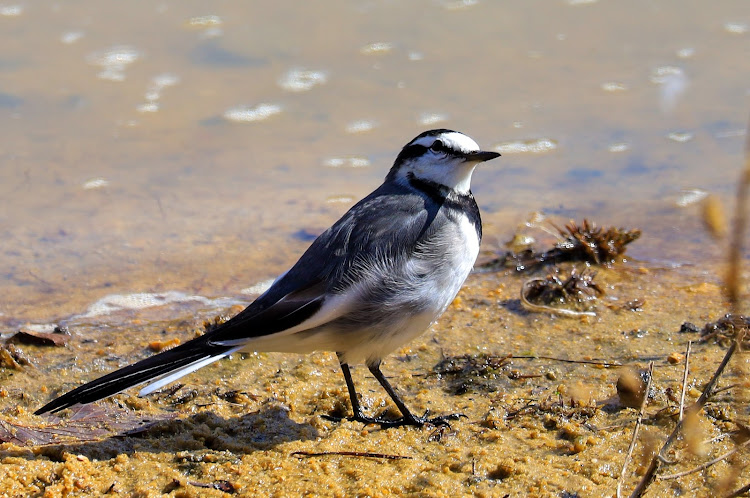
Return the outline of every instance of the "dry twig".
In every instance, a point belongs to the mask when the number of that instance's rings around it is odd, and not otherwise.
[[[738,445],[737,445],[729,451],[720,456],[713,459],[689,470],[673,474],[657,476],[657,480],[673,480],[705,469],[719,462],[728,458],[742,448],[750,445],[750,439]]]
[[[692,341],[688,341],[687,349],[686,350],[684,368],[682,385],[680,401],[679,410],[679,418],[680,422],[683,418],[684,410],[684,403],[687,385],[688,374],[689,368],[689,361],[691,350]]]
[[[291,453],[290,455],[304,457],[332,456],[343,456],[354,457],[373,458],[393,460],[412,459],[413,457],[409,456],[386,454],[370,452],[344,451],[316,452],[296,451]]]
[[[664,455],[676,440],[682,429],[684,424],[684,419],[678,422],[658,453],[652,459],[646,472],[630,496],[630,498],[636,498],[642,496],[645,491],[654,479],[662,463],[668,461]],[[737,348],[739,342],[735,341],[729,348],[713,376],[704,389],[698,400],[689,409],[697,411],[701,409],[714,391],[715,386]]]
[[[616,361],[596,360],[576,360],[540,355],[512,355],[508,358],[519,359],[541,359],[566,363],[589,364],[602,366],[606,368],[611,367],[622,366],[622,364]]]
[[[648,380],[637,418],[630,444],[626,455],[617,485],[616,492],[617,498],[620,498],[621,494],[621,487],[624,480],[628,464],[632,456],[635,445],[642,421],[645,409],[648,399],[648,394],[651,388],[653,376],[653,368],[654,364],[653,361],[649,363],[648,376]]]
[[[747,484],[726,496],[725,498],[737,498],[737,497],[745,495],[749,490],[750,492],[750,484]]]

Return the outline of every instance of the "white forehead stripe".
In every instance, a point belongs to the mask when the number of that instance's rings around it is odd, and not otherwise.
[[[477,143],[469,137],[459,132],[449,132],[433,136],[429,136],[421,137],[413,142],[412,144],[425,146],[429,148],[432,144],[434,142],[439,139],[449,148],[466,153],[479,151],[480,149]]]

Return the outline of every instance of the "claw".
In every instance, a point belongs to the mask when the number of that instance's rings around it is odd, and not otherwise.
[[[428,410],[423,417],[423,423],[431,425],[435,427],[447,427],[449,430],[451,427],[449,421],[455,421],[461,418],[469,418],[464,414],[460,413],[456,413],[438,416],[427,420],[427,416],[430,410]]]
[[[468,418],[463,414],[457,413],[428,418],[429,410],[421,417],[403,417],[395,419],[386,419],[378,417],[369,417],[360,412],[348,417],[342,417],[326,414],[320,415],[325,419],[330,421],[339,422],[345,419],[362,423],[366,425],[373,424],[379,425],[383,428],[388,428],[404,426],[412,426],[420,428],[426,425],[437,427],[444,427],[451,428],[449,421],[454,421],[462,418]]]

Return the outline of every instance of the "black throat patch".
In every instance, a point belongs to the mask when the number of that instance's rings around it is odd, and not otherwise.
[[[482,229],[481,218],[478,206],[473,195],[470,191],[466,194],[460,193],[451,188],[429,180],[419,179],[411,172],[406,175],[410,186],[422,192],[442,208],[443,207],[447,208],[446,212],[449,217],[455,219],[452,213],[462,213],[466,215],[475,228],[480,242],[482,237]]]

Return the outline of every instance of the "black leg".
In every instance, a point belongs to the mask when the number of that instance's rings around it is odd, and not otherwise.
[[[396,405],[403,416],[402,419],[398,420],[398,425],[412,425],[420,427],[427,422],[426,413],[424,417],[415,417],[406,406],[404,402],[400,398],[394,389],[380,370],[380,362],[368,366],[368,368],[371,373],[378,381],[388,394]]]
[[[347,386],[355,419],[358,420],[361,418],[365,418],[362,412],[361,408],[348,364],[340,362],[340,364]]]
[[[392,420],[379,418],[369,417],[363,413],[356,391],[348,364],[344,363],[339,356],[340,365],[346,382],[352,406],[353,414],[352,419],[365,424],[379,424],[382,428],[409,425],[421,427],[425,424],[448,426],[448,420],[456,420],[461,415],[450,415],[431,419],[427,419],[427,413],[421,417],[417,417],[413,415],[380,370],[380,362],[367,366],[372,374],[386,391],[396,405],[403,416],[401,418]]]
[[[402,419],[390,420],[366,416],[363,412],[356,391],[348,364],[343,362],[339,358],[341,369],[345,379],[347,386],[352,406],[353,416],[350,418],[365,424],[378,424],[382,427],[392,427],[401,425],[405,425]]]

